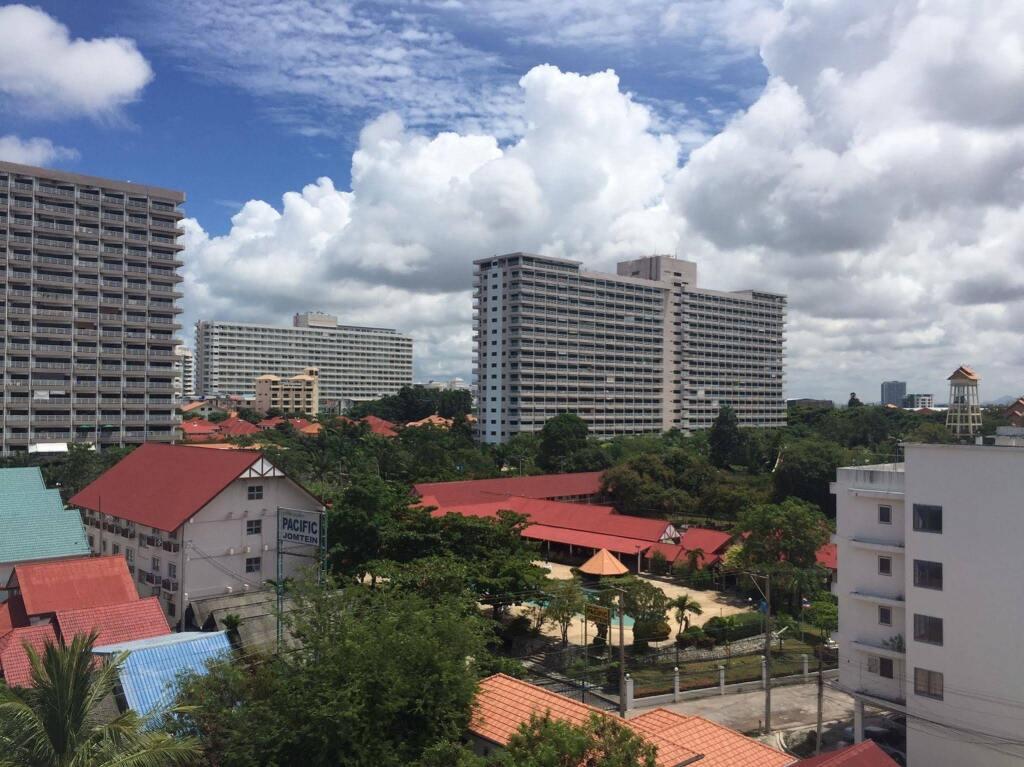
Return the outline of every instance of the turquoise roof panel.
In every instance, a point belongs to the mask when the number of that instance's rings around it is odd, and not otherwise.
[[[0,494],[5,494],[9,492],[30,492],[46,489],[39,467],[23,467],[21,468],[8,468],[0,469]]]
[[[56,512],[24,512],[0,514],[0,565],[77,556],[89,556],[90,550],[86,532],[78,511],[63,511]]]

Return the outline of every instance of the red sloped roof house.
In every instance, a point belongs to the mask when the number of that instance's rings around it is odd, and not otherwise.
[[[123,556],[102,556],[71,559],[15,566],[8,582],[8,588],[15,588],[23,603],[25,613],[30,619],[52,615],[59,611],[80,608],[91,608],[139,600],[138,595]]]

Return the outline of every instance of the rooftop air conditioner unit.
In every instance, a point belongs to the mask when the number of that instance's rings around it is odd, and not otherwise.
[[[230,585],[226,585],[228,586],[225,586],[226,593],[230,594],[233,593],[234,587]]]
[[[248,592],[250,589],[250,585],[249,583],[245,583],[244,585],[243,583],[243,591]]]
[[[247,545],[247,546],[244,547],[244,552],[247,554],[251,553],[252,549],[252,547]]]
[[[235,554],[235,550],[233,547],[229,547],[226,552],[228,556],[232,556]]]

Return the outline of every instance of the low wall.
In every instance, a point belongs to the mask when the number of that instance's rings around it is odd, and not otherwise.
[[[718,695],[723,695],[761,690],[765,689],[765,679],[729,684],[724,684],[724,673],[720,673],[720,684],[716,686],[680,691],[677,672],[674,685],[675,691],[671,693],[635,698],[633,694],[634,686],[632,679],[627,678],[627,709],[655,707],[687,700],[698,699]],[[810,682],[818,672],[809,670],[804,673],[780,677],[772,677],[772,687],[784,686]],[[836,680],[839,676],[838,668],[822,671],[825,680]]]

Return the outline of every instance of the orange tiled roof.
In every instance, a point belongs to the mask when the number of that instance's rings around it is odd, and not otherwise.
[[[159,601],[155,596],[136,601],[91,608],[64,610],[56,612],[56,623],[64,642],[70,643],[77,634],[87,634],[95,630],[98,634],[95,647],[170,634],[171,632]]]
[[[419,420],[408,422],[405,426],[414,428],[424,426],[432,426],[440,428],[451,428],[453,424],[453,419],[443,417],[437,414],[433,414]]]
[[[95,607],[126,602],[137,602],[139,598],[124,558],[118,555],[95,557],[84,557],[15,566],[8,585],[17,584],[28,616],[42,616],[62,610]]]
[[[50,622],[28,627],[17,628],[0,638],[0,673],[9,687],[31,687],[31,664],[25,645],[30,646],[38,654],[42,653],[47,641],[57,643],[55,632]]]
[[[680,764],[695,763],[701,767],[783,767],[793,762],[791,757],[728,728],[700,717],[686,716],[659,708],[623,723],[657,747],[657,764],[661,767],[674,767]],[[473,734],[503,746],[533,714],[542,715],[546,713],[554,719],[579,725],[586,721],[592,713],[608,716],[605,712],[502,674],[498,674],[481,681],[469,729]]]
[[[792,763],[792,757],[720,724],[698,716],[687,716],[659,708],[627,721],[629,726],[659,746],[659,762],[675,748],[684,748],[704,755],[699,763],[700,767],[783,767]]]
[[[969,367],[965,365],[961,365],[947,380],[951,380],[956,378],[976,381],[980,380],[980,376]]]
[[[890,757],[876,744],[870,740],[864,740],[862,743],[838,750],[795,762],[793,767],[897,767],[897,763]]]

